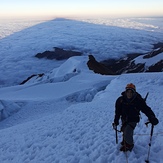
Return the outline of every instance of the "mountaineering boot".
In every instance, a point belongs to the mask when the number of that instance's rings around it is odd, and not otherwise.
[[[126,152],[127,151],[132,151],[132,150],[134,146],[134,144],[129,144],[123,141],[121,143],[123,142],[123,144],[121,148],[120,147],[120,151]]]

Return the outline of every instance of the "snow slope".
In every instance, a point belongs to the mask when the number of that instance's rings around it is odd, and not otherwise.
[[[130,74],[126,74],[118,76],[106,76],[95,74],[85,68],[85,65],[80,63],[79,57],[78,57],[72,61],[78,70],[80,67],[80,72],[66,81],[47,83],[30,83],[23,86],[17,86],[2,88],[0,90],[0,98],[2,102],[10,103],[11,112],[15,105],[20,106],[19,111],[9,116],[0,123],[0,162],[5,163],[68,163],[121,163],[126,162],[126,157],[124,153],[119,152],[120,145],[115,143],[115,132],[112,128],[112,124],[114,116],[114,105],[116,99],[124,89],[127,83],[132,82],[137,86],[137,91],[141,93],[143,97],[149,92],[149,96],[147,100],[148,105],[153,109],[160,122],[154,129],[154,133],[152,141],[150,156],[150,163],[162,163],[163,159],[162,153],[163,151],[163,133],[162,126],[163,124],[161,120],[163,112],[162,93],[163,95],[163,73],[152,73]],[[147,158],[150,128],[150,124],[148,128],[143,124],[148,120],[142,113],[142,118],[135,131],[134,140],[135,138],[135,146],[132,152],[127,152],[128,162],[136,163],[143,162]],[[68,64],[67,70],[69,74],[70,70],[69,61],[65,62],[60,68],[60,72],[62,66],[65,68]],[[53,73],[53,75],[49,75],[50,78],[57,77],[57,73]],[[119,142],[123,136],[119,133]],[[66,70],[64,69],[63,70],[66,75]]]
[[[87,55],[91,53],[100,59],[119,57],[129,52],[145,52],[152,48],[152,44],[162,40],[162,32],[156,32],[157,26],[148,24],[143,29],[142,18],[138,24],[129,20],[129,30],[126,21],[119,20],[112,23],[103,21],[97,25],[93,24],[91,19],[89,23],[71,20],[61,19],[56,19],[51,21],[45,22],[19,31],[18,30],[29,25],[24,24],[10,31],[6,31],[5,26],[1,28],[0,43],[0,143],[0,163],[123,163],[127,162],[138,163],[143,162],[147,157],[150,132],[150,124],[148,128],[143,124],[147,121],[147,117],[142,114],[142,118],[136,129],[134,134],[135,146],[132,152],[127,152],[127,161],[125,154],[119,151],[120,145],[115,143],[115,132],[112,128],[112,124],[114,117],[114,106],[116,100],[124,89],[127,83],[133,82],[136,86],[138,91],[143,97],[149,92],[147,103],[154,111],[160,122],[154,129],[150,154],[150,163],[163,163],[163,131],[162,127],[163,107],[162,99],[163,91],[163,73],[153,73],[125,74],[118,76],[108,76],[95,74],[86,67]],[[58,62],[46,60],[39,60],[33,57],[36,53],[51,49],[55,46],[71,49],[83,50],[84,56],[80,57],[72,57],[66,61]],[[34,77],[24,85],[17,85],[22,81],[34,73],[46,73],[42,78]],[[119,143],[123,136],[118,133]],[[120,22],[120,26],[115,24]]]

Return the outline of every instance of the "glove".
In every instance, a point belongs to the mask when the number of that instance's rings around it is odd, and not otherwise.
[[[157,125],[159,122],[157,118],[156,117],[152,117],[151,119],[150,117],[150,121],[152,125]]]
[[[117,130],[115,129],[117,129],[117,125],[114,123],[112,123],[113,129]]]
[[[118,120],[114,120],[114,125],[117,126],[119,125],[119,121]]]

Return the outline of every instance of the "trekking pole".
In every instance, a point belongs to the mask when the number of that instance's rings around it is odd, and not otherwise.
[[[147,159],[144,161],[147,163],[149,163],[150,150],[152,139],[154,126],[153,124],[151,127],[150,139],[149,146]],[[144,124],[149,125],[147,124],[151,122],[147,122]]]
[[[117,125],[115,129],[116,135],[116,144],[118,144],[118,136],[117,129]]]
[[[122,132],[118,130],[116,125],[113,123],[112,124],[114,131],[115,129],[116,139],[116,144],[118,144],[118,132]]]

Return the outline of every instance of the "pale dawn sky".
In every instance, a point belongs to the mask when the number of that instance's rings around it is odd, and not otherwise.
[[[63,17],[75,17],[82,16],[80,17],[89,16],[91,17],[95,16],[121,17],[128,16],[126,17],[139,16],[163,16],[163,0],[0,0],[0,18],[11,17],[23,17],[23,16],[27,17],[31,16],[35,17],[40,16]]]

